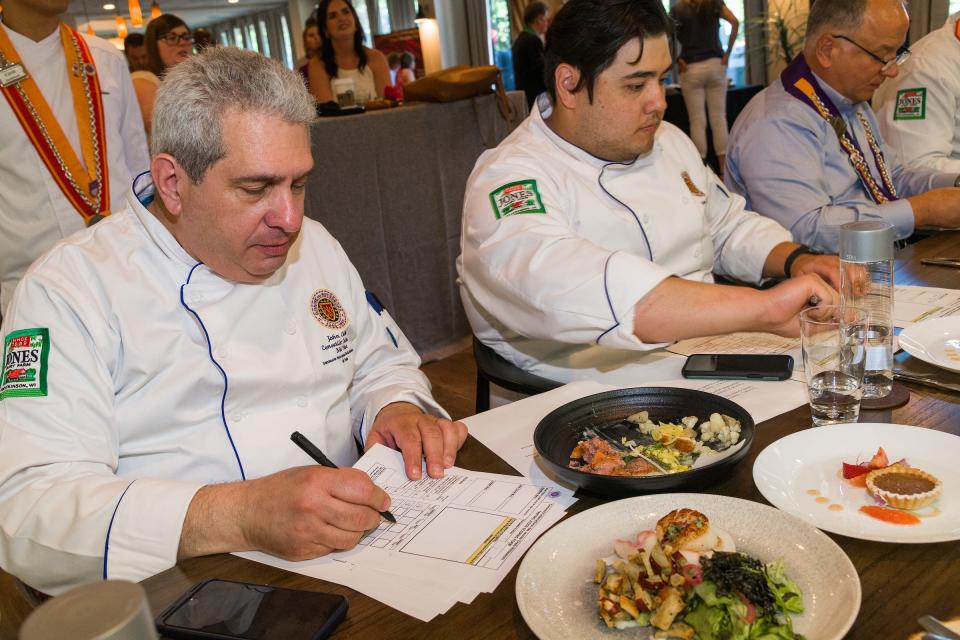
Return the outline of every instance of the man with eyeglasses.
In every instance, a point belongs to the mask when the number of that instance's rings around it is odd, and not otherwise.
[[[885,142],[868,100],[886,79],[898,76],[899,66],[911,55],[904,43],[910,21],[901,0],[818,0],[810,10],[803,53],[788,65],[778,80],[752,99],[740,115],[732,131],[725,178],[728,187],[747,198],[747,207],[777,220],[792,232],[794,240],[815,251],[837,253],[841,226],[849,221],[879,219],[892,224],[897,240],[908,238],[919,227],[960,227],[960,192],[957,173],[905,166]]]
[[[901,68],[897,77],[885,83],[875,95],[873,101],[884,137],[903,162],[909,166],[928,167],[951,172],[960,172],[960,111],[957,107],[960,102],[960,11],[948,18],[943,27],[932,32],[917,42],[913,49],[914,53],[909,63]]]
[[[0,160],[0,318],[4,313],[15,287],[30,264],[56,242],[102,218],[121,203],[132,176],[149,167],[146,141],[126,59],[107,41],[80,33],[60,21],[69,4],[68,0],[4,0],[0,32]]]

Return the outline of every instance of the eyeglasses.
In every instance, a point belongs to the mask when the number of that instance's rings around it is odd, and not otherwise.
[[[887,71],[894,65],[901,66],[908,60],[912,52],[906,45],[902,45],[896,52],[893,58],[886,60],[881,58],[852,39],[842,34],[830,34],[835,38],[842,39],[854,45],[882,65],[880,69],[881,74]]]
[[[194,43],[194,36],[190,33],[176,33],[170,32],[161,37],[161,39],[168,44],[174,46],[181,42],[188,43]]]

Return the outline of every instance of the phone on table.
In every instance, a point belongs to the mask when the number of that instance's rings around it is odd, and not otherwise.
[[[156,624],[158,631],[165,636],[178,639],[259,640],[321,640],[328,637],[345,617],[348,607],[347,599],[340,595],[283,588],[215,579],[209,579],[195,585],[157,617]]]
[[[686,378],[736,379],[777,380],[785,380],[790,378],[793,368],[793,358],[789,355],[757,354],[693,354],[688,357],[682,369],[682,375]]]

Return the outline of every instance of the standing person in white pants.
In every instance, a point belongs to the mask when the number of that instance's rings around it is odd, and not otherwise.
[[[708,114],[721,177],[724,171],[728,129],[726,118],[727,63],[739,29],[739,21],[722,0],[681,0],[671,10],[670,14],[677,25],[677,38],[681,45],[679,61],[681,92],[687,109],[690,125],[690,136],[705,161],[707,154],[706,126]],[[719,35],[719,22],[721,18],[731,24],[731,30],[726,49],[722,48]]]

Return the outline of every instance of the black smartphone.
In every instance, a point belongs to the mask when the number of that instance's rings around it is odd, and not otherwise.
[[[328,637],[345,617],[348,607],[347,599],[340,595],[283,588],[215,579],[209,579],[195,585],[157,617],[155,626],[163,636],[178,639],[259,640],[320,640]]]
[[[682,369],[683,378],[739,379],[784,380],[790,378],[793,368],[793,357],[788,355],[708,354],[695,354],[688,357]]]

